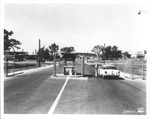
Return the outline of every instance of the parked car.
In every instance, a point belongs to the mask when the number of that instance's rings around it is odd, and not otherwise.
[[[103,78],[110,77],[114,77],[119,78],[120,74],[120,72],[121,71],[117,70],[116,66],[110,65],[103,65],[99,67],[98,70],[98,75]]]

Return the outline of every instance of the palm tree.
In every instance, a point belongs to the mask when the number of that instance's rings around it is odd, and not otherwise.
[[[71,53],[75,51],[74,47],[65,47],[61,48],[61,53]]]
[[[56,54],[58,53],[59,47],[57,44],[54,43],[49,46],[50,51],[53,55],[54,59],[53,57],[54,61],[54,75],[56,75]]]
[[[15,72],[15,48],[19,49],[21,48],[17,45],[21,45],[21,42],[15,39],[10,38],[8,37],[12,36],[13,33],[14,35],[13,31],[10,31],[10,32],[4,29],[4,53],[6,51],[10,51],[12,49],[14,52],[14,74]],[[6,67],[6,71],[7,69],[6,74],[7,76],[8,70],[7,65]],[[8,58],[6,57],[7,58],[6,61],[8,61]]]
[[[21,48],[17,45],[21,45],[21,42],[15,39],[10,38],[8,37],[12,36],[13,33],[14,35],[13,31],[10,31],[10,32],[4,29],[4,51],[8,50],[13,49],[14,52],[16,47],[18,49],[19,49]]]

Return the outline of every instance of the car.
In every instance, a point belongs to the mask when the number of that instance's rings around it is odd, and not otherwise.
[[[119,78],[120,76],[120,71],[115,67],[117,66],[111,65],[103,65],[99,67],[98,70],[98,75],[103,78],[110,77],[114,77]]]

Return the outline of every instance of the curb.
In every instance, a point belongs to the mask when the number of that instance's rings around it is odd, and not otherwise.
[[[8,74],[10,75],[5,75],[4,78],[10,77],[13,76],[24,73],[23,71],[18,71],[20,72],[10,73]]]
[[[143,79],[141,76],[137,75],[132,75],[131,77],[131,74],[122,72],[120,72],[120,77],[121,77],[127,80],[136,80],[134,79],[138,80],[136,79],[145,80],[147,79]],[[133,77],[132,78],[132,76],[133,76]]]
[[[12,72],[7,75],[8,76],[4,75],[4,79],[7,78],[9,78],[16,75],[22,74],[31,70],[36,70],[42,68],[49,67],[47,66],[51,66],[53,65],[49,65],[41,67],[40,67],[28,69],[26,69],[19,71],[14,72],[16,73]]]

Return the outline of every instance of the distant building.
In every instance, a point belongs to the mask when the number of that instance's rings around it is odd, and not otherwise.
[[[88,53],[80,52],[76,52],[76,54],[81,55],[85,57],[96,57],[96,54],[94,53],[90,53],[86,52]]]
[[[136,59],[137,58],[139,59],[144,58],[144,60],[147,60],[147,51],[145,50],[143,51],[138,51],[136,55]]]
[[[11,51],[4,51],[4,55],[15,55],[13,54],[18,55],[28,55],[28,52],[18,51],[15,52]]]
[[[16,51],[16,52],[13,52],[13,51],[4,51],[4,56],[9,57],[10,60],[13,60],[14,59],[14,56],[15,56],[15,59],[16,61],[22,61],[25,60],[28,57],[28,52],[23,52],[23,51]],[[14,55],[15,54],[15,55]]]

